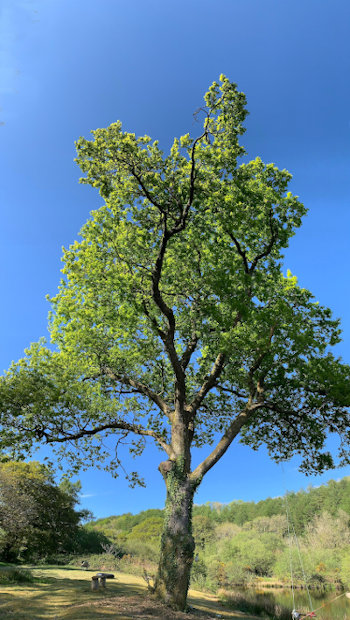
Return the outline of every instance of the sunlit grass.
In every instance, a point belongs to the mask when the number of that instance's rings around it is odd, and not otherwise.
[[[116,578],[107,582],[107,588],[91,591],[91,576],[97,571],[85,571],[68,567],[29,567],[35,580],[33,584],[16,584],[0,585],[0,619],[5,620],[97,620],[124,620],[133,618],[133,605],[146,605],[147,609],[152,608],[153,599],[147,598],[146,583],[138,576],[121,573],[114,573]],[[238,618],[242,616],[239,612],[227,611],[222,609],[213,595],[195,591],[190,591],[189,603],[202,611],[212,614],[220,614],[224,618]],[[165,618],[154,602],[154,609],[151,615],[155,618]],[[249,616],[243,616],[248,620]]]

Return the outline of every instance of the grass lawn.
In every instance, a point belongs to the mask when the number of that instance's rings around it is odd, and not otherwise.
[[[0,586],[0,619],[5,620],[59,620],[126,620],[132,618],[136,620],[156,619],[163,620],[193,619],[206,620],[219,617],[226,618],[239,618],[249,620],[256,620],[251,616],[224,609],[217,601],[216,597],[209,594],[190,590],[189,604],[195,608],[195,612],[188,614],[170,611],[147,594],[146,583],[140,577],[114,572],[116,579],[108,581],[106,590],[91,591],[90,585],[91,577],[96,571],[83,571],[79,569],[50,567],[31,568],[32,575],[39,580],[32,584]]]

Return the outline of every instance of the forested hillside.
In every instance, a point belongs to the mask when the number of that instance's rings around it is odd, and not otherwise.
[[[237,584],[245,584],[258,579],[271,579],[286,583],[290,581],[290,562],[292,557],[295,578],[303,582],[303,570],[310,585],[315,587],[338,586],[350,586],[350,476],[339,481],[331,481],[322,486],[288,494],[286,498],[281,497],[252,502],[235,501],[227,505],[212,503],[194,507],[193,526],[196,545],[196,559],[192,572],[192,582],[198,586],[213,589],[231,587]],[[151,570],[157,558],[164,511],[153,509],[134,515],[130,513],[104,518],[87,524],[87,529],[106,536],[114,546],[114,553],[120,557],[122,566],[130,570]]]
[[[326,512],[332,516],[336,516],[340,509],[350,515],[350,477],[346,477],[339,481],[330,480],[326,485],[314,487],[287,494],[287,504],[296,532],[300,535],[316,515]],[[285,497],[277,497],[255,502],[234,501],[228,504],[222,504],[215,502],[194,506],[194,517],[205,516],[214,525],[227,522],[242,526],[258,518],[280,515],[286,516],[286,504]],[[102,531],[111,538],[117,537],[122,540],[130,536],[134,537],[135,532],[142,531],[140,524],[146,521],[150,527],[163,519],[163,511],[159,509],[150,509],[134,515],[130,513],[105,518],[90,522],[88,526]],[[146,524],[144,524],[145,531],[147,531]]]

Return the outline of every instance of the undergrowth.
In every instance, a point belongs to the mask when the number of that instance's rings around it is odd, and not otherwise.
[[[11,584],[15,584],[34,583],[35,579],[31,572],[27,569],[24,569],[12,567],[6,568],[1,568],[0,573],[0,584],[2,585]]]

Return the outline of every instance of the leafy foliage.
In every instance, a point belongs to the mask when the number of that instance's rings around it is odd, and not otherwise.
[[[41,558],[58,553],[72,552],[77,544],[77,538],[80,532],[80,521],[91,514],[86,511],[76,511],[77,495],[80,488],[80,483],[73,484],[67,481],[62,482],[60,486],[55,485],[53,479],[51,471],[44,466],[36,462],[25,463],[7,462],[0,465],[0,549],[1,557],[6,560],[29,559]]]
[[[349,462],[349,438],[350,368],[333,356],[330,349],[340,341],[339,321],[333,319],[329,309],[321,306],[290,272],[282,273],[283,254],[307,210],[288,189],[291,174],[259,159],[241,162],[245,151],[240,142],[247,113],[245,95],[223,75],[209,89],[197,117],[204,120],[197,136],[187,134],[176,140],[166,156],[156,141],[124,131],[119,121],[77,141],[77,162],[85,175],[81,181],[98,189],[105,203],[92,214],[80,232],[80,239],[64,250],[62,278],[58,293],[51,300],[50,328],[52,349],[42,341],[32,344],[22,359],[12,365],[0,382],[1,451],[8,455],[24,459],[40,440],[53,445],[70,462],[73,473],[88,465],[104,466],[114,474],[122,465],[118,450],[127,439],[132,455],[140,455],[151,437],[167,457],[159,466],[168,490],[161,557],[156,590],[177,609],[184,609],[193,551],[191,516],[193,494],[206,473],[218,462],[237,436],[255,450],[265,443],[272,458],[278,461],[299,453],[304,472],[319,472],[334,466],[334,459],[324,446],[328,432],[339,434],[341,443],[338,457],[343,464]],[[192,469],[191,451],[193,447],[214,446],[197,468]],[[126,473],[132,485],[143,482],[136,471]]]
[[[26,455],[34,440],[42,440],[59,445],[71,439],[81,449],[78,454],[64,446],[65,457],[72,456],[73,469],[109,458],[101,443],[106,432],[114,437],[117,448],[120,434],[136,433],[131,449],[140,454],[147,436],[152,437],[173,459],[178,449],[170,445],[169,424],[175,394],[180,391],[190,425],[190,443],[199,446],[214,442],[218,430],[226,433],[225,449],[241,429],[242,439],[256,450],[263,441],[274,458],[287,458],[297,451],[304,457],[303,468],[309,472],[333,466],[332,456],[322,450],[327,430],[340,433],[343,444],[340,457],[348,462],[348,434],[349,370],[326,350],[339,341],[339,324],[289,272],[285,278],[281,272],[282,253],[307,210],[287,189],[291,174],[259,159],[237,165],[244,151],[238,140],[244,131],[245,97],[222,75],[221,84],[213,83],[205,97],[203,133],[197,138],[186,135],[175,140],[169,155],[164,156],[157,142],[122,131],[121,122],[92,132],[93,140],[77,140],[77,161],[86,176],[81,180],[98,188],[106,203],[83,226],[81,238],[64,251],[63,277],[58,295],[52,299],[51,334],[56,350],[52,351],[42,342],[32,345],[23,359],[13,365],[0,384],[0,399],[3,416],[3,449]],[[195,473],[198,478],[212,465],[212,457]],[[121,462],[114,455],[107,466],[114,472]],[[138,480],[135,471],[128,474],[132,483]]]

